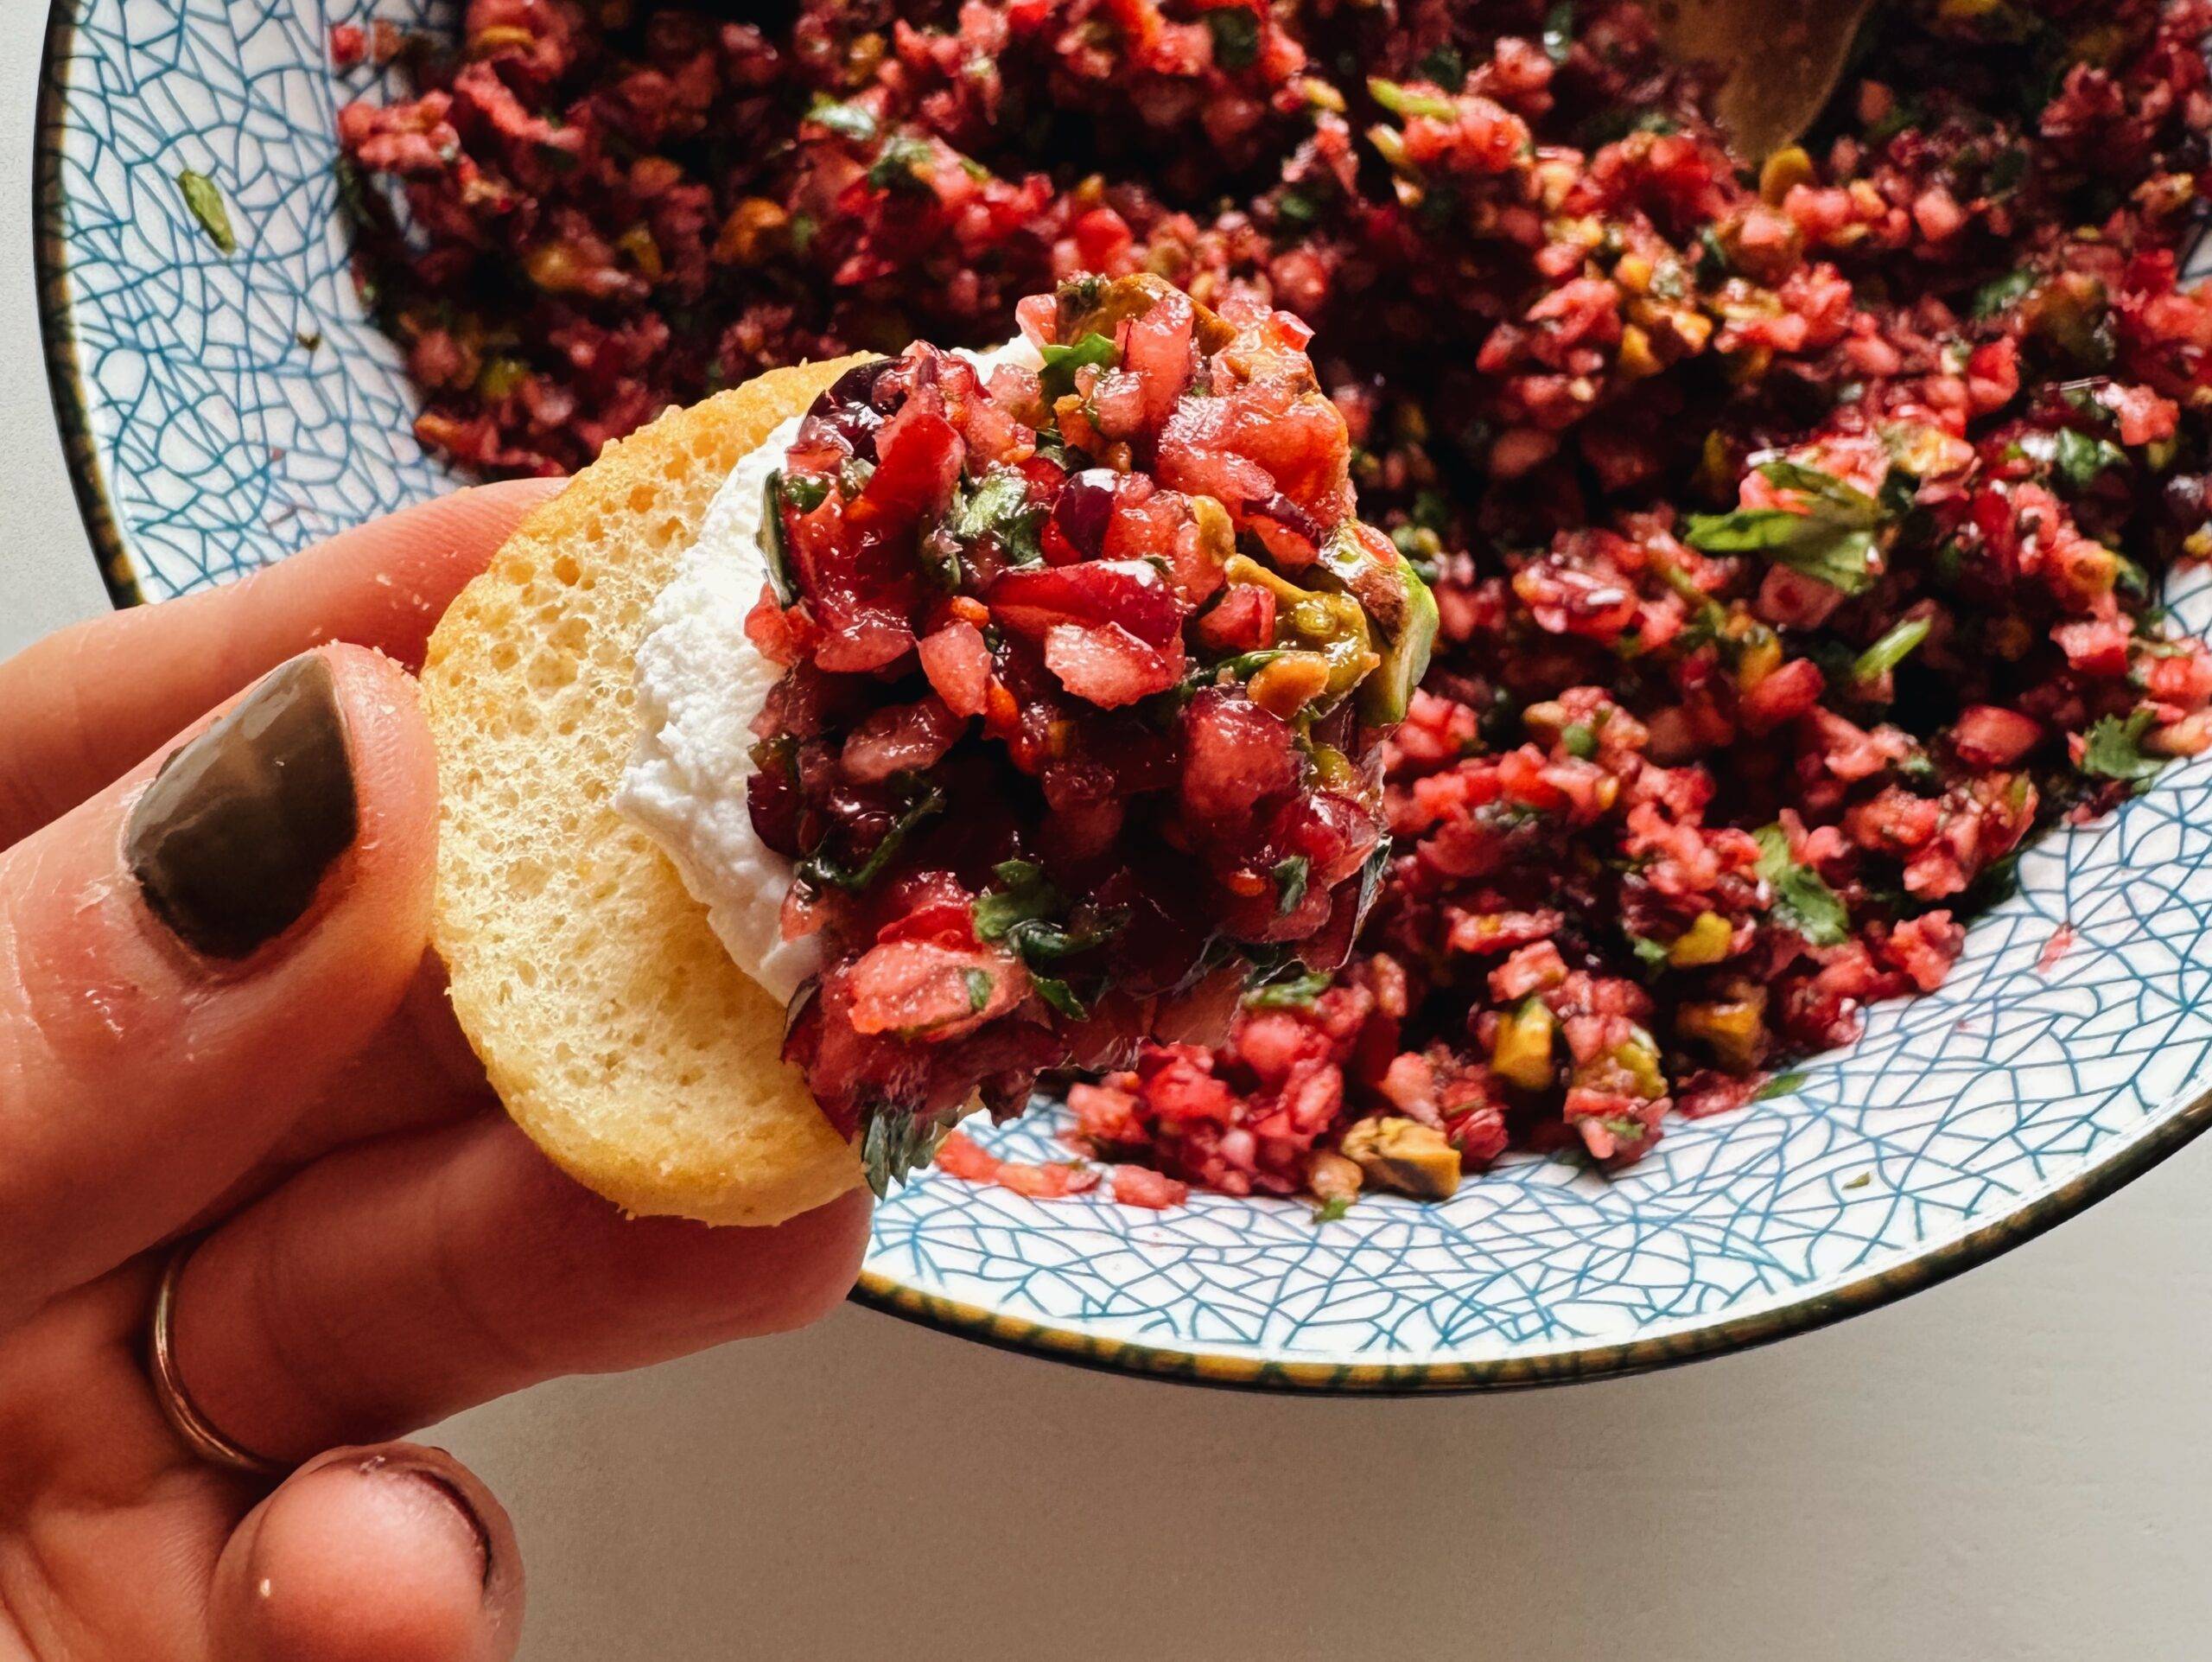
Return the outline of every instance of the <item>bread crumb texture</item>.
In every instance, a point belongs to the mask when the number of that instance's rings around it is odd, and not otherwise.
[[[424,702],[438,748],[442,806],[434,941],[448,970],[455,1013],[513,1119],[566,1172],[629,1211],[730,1224],[769,1225],[827,1201],[859,1181],[858,1161],[780,1057],[784,1009],[733,964],[664,856],[613,805],[633,736],[632,662],[653,602],[690,542],[715,493],[739,459],[860,359],[776,371],[654,423],[613,447],[529,518],[454,604],[432,636],[423,676]]]

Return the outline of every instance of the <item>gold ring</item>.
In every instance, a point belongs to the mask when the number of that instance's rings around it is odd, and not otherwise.
[[[230,1439],[209,1422],[188,1394],[177,1369],[173,1330],[176,1287],[198,1240],[188,1239],[173,1249],[165,1264],[156,1293],[149,1325],[149,1369],[154,1396],[170,1427],[196,1457],[207,1463],[264,1476],[282,1475],[291,1467],[256,1454]]]

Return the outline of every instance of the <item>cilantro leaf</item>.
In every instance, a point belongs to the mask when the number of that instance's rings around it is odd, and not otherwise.
[[[1056,912],[1061,904],[1060,894],[1044,878],[1041,868],[1028,861],[1011,860],[999,863],[994,870],[1003,888],[987,893],[974,902],[972,912],[974,930],[981,939],[995,943],[1004,939],[1021,924],[1042,920]]]
[[[1278,891],[1277,913],[1278,916],[1287,916],[1299,906],[1306,894],[1310,877],[1310,863],[1305,856],[1292,856],[1276,863],[1271,869]]]
[[[849,892],[862,892],[871,886],[915,830],[943,810],[946,801],[942,791],[932,785],[905,808],[863,862],[856,867],[848,868],[817,850],[798,864],[796,876],[812,889],[832,887]]]
[[[1111,939],[1128,922],[1127,908],[1096,910],[1077,907],[1077,916],[1089,916],[1089,922],[1082,927],[1064,927],[1053,921],[1066,906],[1065,899],[1032,861],[1009,860],[995,867],[995,875],[1004,887],[977,898],[972,907],[973,925],[979,939],[1011,946],[1030,971],[1033,988],[1046,1004],[1069,1019],[1084,1020],[1090,1015],[1086,1002],[1067,977],[1048,973],[1046,968],[1061,959],[1093,950]]]
[[[934,161],[934,151],[928,140],[909,134],[896,134],[887,140],[866,175],[868,182],[877,188],[925,194],[934,194],[923,171]]]
[[[788,607],[798,597],[789,557],[781,509],[787,503],[801,513],[812,512],[827,497],[828,481],[810,475],[788,475],[779,469],[770,473],[765,485],[762,518],[756,540],[766,563],[772,588],[779,602]]]
[[[178,172],[175,181],[188,208],[213,246],[225,256],[235,253],[238,245],[225,200],[211,177],[188,169]]]
[[[1804,512],[1783,507],[1738,509],[1726,513],[1690,515],[1683,539],[1707,554],[1756,552],[1851,595],[1863,593],[1874,583],[1875,533],[1885,518],[1879,504],[1865,492],[1824,471],[1779,458],[1760,464],[1758,471],[1773,484],[1798,493],[1807,500]]]
[[[1569,755],[1582,760],[1592,760],[1598,755],[1599,746],[1594,732],[1587,723],[1575,723],[1564,727],[1560,734],[1560,742]]]
[[[2055,464],[2057,476],[2073,492],[2086,490],[2111,468],[2126,467],[2127,454],[2111,441],[2068,428],[2060,430],[2056,436]]]
[[[989,473],[956,507],[950,525],[952,535],[964,544],[972,544],[989,536],[1009,560],[1019,564],[1036,564],[1044,559],[1039,538],[1046,511],[1033,501],[1027,480],[1020,471],[1007,468]]]
[[[1073,990],[1067,981],[1062,978],[1032,972],[1032,986],[1046,1004],[1069,1019],[1078,1021],[1087,1019],[1090,1012],[1087,1005]]]
[[[1768,1100],[1794,1093],[1802,1088],[1809,1075],[1802,1072],[1791,1072],[1777,1075],[1768,1080],[1751,1094],[1748,1100],[1754,1102]]]
[[[876,137],[878,125],[875,117],[861,105],[835,102],[823,94],[817,96],[804,118],[841,137],[864,143]]]
[[[1761,828],[1754,835],[1760,849],[1758,873],[1775,895],[1769,916],[1777,924],[1797,933],[1811,946],[1839,946],[1848,938],[1850,920],[1847,908],[1817,872],[1796,861],[1791,854],[1788,835],[1778,824]]]
[[[927,1165],[950,1129],[958,1109],[950,1111],[944,1118],[918,1113],[902,1105],[876,1103],[862,1107],[861,1156],[868,1186],[880,1199],[893,1183],[901,1182],[913,1171]]]
[[[1257,60],[1260,35],[1258,16],[1241,5],[1229,5],[1205,11],[1203,19],[1211,35],[1214,60],[1217,67],[1231,72],[1249,67]]]
[[[1338,1221],[1346,1215],[1351,1204],[1351,1199],[1349,1195],[1340,1194],[1329,1198],[1312,1213],[1312,1220],[1316,1226]]]
[[[1333,984],[1334,976],[1327,971],[1308,971],[1278,981],[1268,983],[1245,994],[1243,1003],[1247,1009],[1306,1009]]]
[[[2039,274],[2031,268],[2021,268],[1986,282],[1976,290],[1969,303],[1969,315],[1979,321],[1993,317],[2016,305],[2035,289],[2040,280]]]
[[[995,977],[982,969],[970,968],[963,972],[969,997],[971,1014],[982,1012],[988,1004],[995,988]]]
[[[1417,62],[1414,72],[1421,77],[1444,87],[1457,89],[1464,83],[1465,74],[1464,56],[1456,48],[1447,43],[1433,48]]]
[[[1119,361],[1118,351],[1110,337],[1092,332],[1071,345],[1048,344],[1041,347],[1042,368],[1039,376],[1043,393],[1047,403],[1074,392],[1076,370],[1085,365],[1109,367]]]
[[[2140,787],[2164,768],[2166,759],[2143,752],[2139,744],[2154,722],[2152,711],[2138,709],[2124,719],[2108,715],[2088,729],[2079,770],[2086,774],[2131,782]]]

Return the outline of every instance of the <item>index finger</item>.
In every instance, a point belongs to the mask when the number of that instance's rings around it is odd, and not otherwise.
[[[189,722],[302,652],[333,640],[376,648],[410,669],[418,668],[429,634],[454,595],[486,564],[527,513],[558,487],[558,481],[527,480],[465,489],[343,533],[226,589],[101,617],[57,634],[0,665],[0,848],[7,846],[113,781]]]

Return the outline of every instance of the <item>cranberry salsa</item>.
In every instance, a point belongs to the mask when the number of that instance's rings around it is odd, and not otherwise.
[[[1789,1087],[1791,1060],[1851,1040],[1869,1002],[1932,990],[2039,829],[2102,814],[2212,739],[2212,658],[2158,603],[2170,567],[2211,557],[2212,297],[2178,277],[2203,220],[2212,0],[1904,0],[1876,10],[1831,105],[1802,143],[1754,163],[1707,119],[1710,75],[1668,62],[1628,0],[804,0],[769,24],[622,0],[470,0],[457,42],[340,30],[338,60],[402,58],[414,90],[340,111],[362,277],[422,391],[424,443],[488,473],[572,468],[660,409],[778,364],[857,348],[901,353],[849,377],[809,420],[775,489],[786,594],[755,614],[755,641],[786,663],[754,807],[761,833],[804,863],[791,921],[825,936],[830,965],[791,1035],[831,1112],[877,1124],[883,1165],[915,1156],[969,1080],[1010,1110],[1040,1069],[1069,1071],[1076,1162],[1007,1166],[956,1132],[937,1156],[955,1175],[1050,1194],[1102,1181],[1129,1204],[1173,1205],[1185,1186],[1317,1197],[1328,1217],[1373,1188],[1436,1197],[1514,1148],[1564,1151],[1609,1168],[1646,1155],[1669,1124]],[[1020,315],[1043,368],[991,373],[910,341],[993,344]]]
[[[1389,538],[1353,519],[1346,422],[1314,379],[1304,324],[1241,296],[1216,315],[1155,276],[1074,279],[1019,309],[1038,367],[1001,360],[984,377],[969,360],[925,344],[849,371],[810,411],[766,488],[761,538],[773,577],[746,627],[755,648],[786,670],[762,710],[747,805],[761,840],[798,863],[783,928],[823,938],[823,971],[795,1003],[785,1049],[833,1121],[864,1133],[864,1156],[880,1183],[928,1152],[976,1086],[995,1113],[1019,1112],[1044,1068],[1126,1067],[1147,1036],[1224,1038],[1237,999],[1255,979],[1331,973],[1343,965],[1380,878],[1382,744],[1426,666],[1437,615],[1427,589]]]

